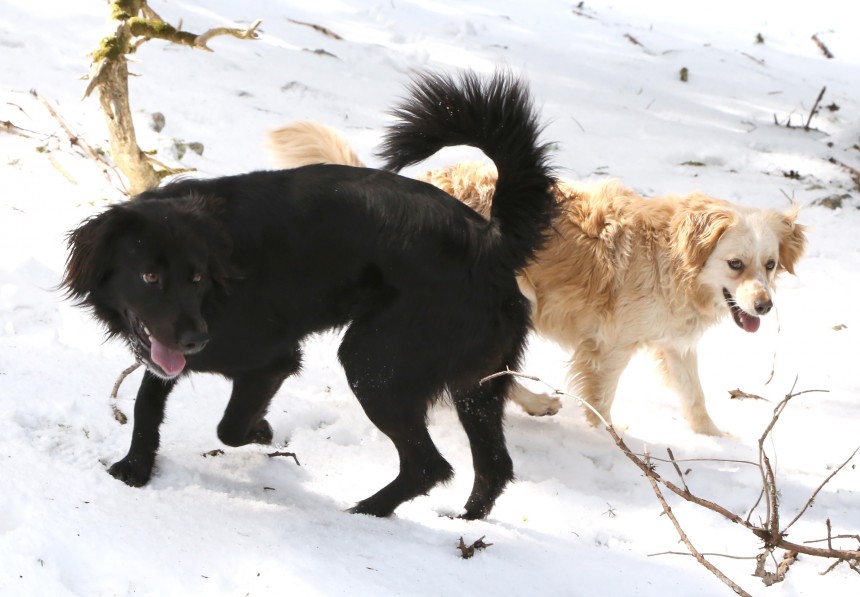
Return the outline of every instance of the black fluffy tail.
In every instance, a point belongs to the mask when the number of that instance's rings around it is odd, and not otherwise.
[[[509,73],[498,73],[484,80],[472,72],[465,72],[456,80],[443,74],[424,74],[415,79],[410,88],[410,97],[392,112],[400,120],[390,127],[379,154],[385,161],[385,168],[395,171],[424,160],[445,146],[468,145],[480,149],[494,162],[498,171],[498,182],[492,199],[491,223],[501,234],[495,251],[505,268],[517,270],[525,266],[542,245],[556,211],[556,203],[551,195],[554,181],[547,157],[548,145],[538,142],[541,129],[526,84]]]

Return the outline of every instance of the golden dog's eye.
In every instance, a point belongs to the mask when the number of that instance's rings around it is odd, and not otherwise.
[[[158,274],[150,272],[146,272],[141,275],[143,281],[148,284],[156,284],[159,282],[159,278]]]
[[[766,264],[765,266],[767,270],[771,271],[772,270],[776,267],[776,262],[773,260],[769,260]]]
[[[202,277],[203,277],[202,273],[198,272],[195,272],[192,276],[192,282],[194,283],[198,283],[202,281]]]
[[[744,262],[739,259],[730,259],[727,263],[729,267],[733,270],[738,271],[742,270],[744,267]]]

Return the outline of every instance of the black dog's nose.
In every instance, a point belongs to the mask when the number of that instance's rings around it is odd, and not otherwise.
[[[179,339],[179,342],[183,352],[190,353],[198,352],[205,347],[209,340],[208,333],[197,331],[189,331],[182,334]]]
[[[756,313],[760,315],[764,315],[768,313],[772,309],[773,305],[772,301],[769,299],[765,300],[758,300],[754,302],[754,306]]]

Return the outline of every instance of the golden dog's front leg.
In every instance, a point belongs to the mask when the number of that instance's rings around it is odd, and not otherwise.
[[[576,347],[569,373],[569,382],[576,391],[577,396],[596,410],[597,414],[585,406],[586,418],[591,425],[597,427],[602,425],[601,416],[608,424],[612,425],[611,410],[620,377],[634,352],[634,347],[612,346],[610,351],[598,346],[581,345]]]
[[[704,394],[698,372],[697,354],[694,348],[687,351],[681,351],[672,347],[661,347],[658,352],[665,383],[679,395],[683,414],[693,431],[700,434],[717,436],[723,434],[713,421],[707,411]]]

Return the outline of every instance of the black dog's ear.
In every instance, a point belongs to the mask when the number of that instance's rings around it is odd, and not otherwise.
[[[130,228],[134,217],[130,211],[120,206],[114,206],[101,213],[88,218],[77,228],[67,235],[68,254],[64,276],[59,288],[64,288],[67,296],[78,301],[86,300],[87,295],[98,287],[107,274],[113,251],[112,244],[119,235]]]

